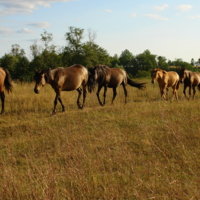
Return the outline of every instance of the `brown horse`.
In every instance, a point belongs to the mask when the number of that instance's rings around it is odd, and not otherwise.
[[[186,88],[189,87],[189,96],[191,96],[191,87],[193,90],[193,100],[196,92],[195,87],[198,86],[199,91],[200,89],[200,73],[196,72],[192,72],[184,68],[182,69],[181,69],[179,73],[180,79],[181,84],[183,81],[184,83],[184,88],[183,92],[186,98],[187,98],[186,93]]]
[[[2,107],[1,114],[4,113],[4,107],[5,97],[4,88],[8,93],[11,92],[12,92],[12,87],[13,87],[11,82],[11,78],[10,74],[8,70],[4,68],[0,68],[0,96],[2,104]]]
[[[176,100],[178,100],[178,98],[177,91],[179,87],[179,76],[176,72],[172,71],[168,71],[168,72],[164,70],[158,69],[154,69],[151,71],[152,83],[154,83],[156,79],[158,83],[160,88],[161,98],[162,99],[166,99],[165,94],[166,89],[168,92],[168,87],[172,87],[173,91],[173,93],[172,100],[175,95]]]
[[[107,88],[113,88],[113,93],[112,104],[117,94],[117,87],[120,85],[122,85],[124,90],[125,99],[125,103],[127,103],[127,92],[126,85],[128,84],[139,89],[143,89],[145,87],[144,84],[146,83],[137,83],[131,80],[128,76],[125,70],[118,68],[110,68],[107,66],[103,65],[99,65],[92,68],[89,68],[89,77],[88,86],[94,86],[96,82],[97,84],[98,82],[98,89],[96,94],[100,105],[103,106],[105,105],[106,101],[106,96]],[[102,88],[103,86],[104,88],[104,95],[103,93],[104,98],[103,103],[100,99],[99,94]]]
[[[56,94],[56,96],[54,102],[54,107],[52,113],[52,115],[56,113],[56,109],[57,101],[59,101],[62,107],[62,111],[65,112],[65,108],[62,102],[61,97],[61,91],[70,91],[77,90],[78,94],[77,105],[79,109],[83,109],[87,92],[86,90],[86,86],[88,81],[88,71],[84,66],[77,64],[67,68],[60,68],[44,70],[39,71],[35,73],[35,79],[36,83],[35,85],[34,92],[38,94],[41,88],[47,83],[51,85],[54,90]],[[83,102],[81,106],[80,100],[82,93],[82,89],[83,91]]]

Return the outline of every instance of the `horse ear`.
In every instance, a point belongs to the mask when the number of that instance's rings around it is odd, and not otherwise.
[[[162,70],[163,74],[166,74],[166,71]]]

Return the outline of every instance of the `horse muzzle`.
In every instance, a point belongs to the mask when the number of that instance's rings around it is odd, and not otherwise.
[[[151,83],[154,84],[154,80],[152,80]]]
[[[34,91],[36,94],[39,94],[39,90],[35,88]]]

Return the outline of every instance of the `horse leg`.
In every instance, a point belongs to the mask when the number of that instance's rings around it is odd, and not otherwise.
[[[107,89],[107,85],[105,85],[104,88],[104,93],[103,97],[104,95],[104,100],[103,105],[105,105],[106,101],[106,95]]]
[[[175,97],[175,99],[178,100],[177,92],[176,88],[176,84],[172,87],[173,91],[172,100],[174,100],[174,95]]]
[[[125,99],[125,103],[127,103],[127,92],[126,85],[124,83],[122,84],[124,91]]]
[[[189,99],[191,96],[191,85],[189,85]]]
[[[60,103],[62,107],[62,112],[66,111],[65,110],[65,107],[62,102],[61,97],[59,95],[58,100]]]
[[[196,90],[195,87],[197,87],[193,85],[192,87],[193,89],[193,100],[195,95],[196,94]]]
[[[0,96],[2,104],[2,107],[1,114],[4,113],[4,107],[5,95],[3,90],[1,93],[0,91]]]
[[[113,104],[114,100],[117,94],[117,91],[116,92],[117,88],[115,87],[113,88],[113,98],[112,98],[112,102],[111,103]],[[125,101],[126,101],[126,100]],[[125,102],[126,103],[126,102]]]
[[[56,96],[54,102],[54,107],[52,113],[52,115],[55,115],[56,113],[56,109],[57,101],[59,97],[59,93],[56,93]]]
[[[103,104],[100,99],[99,94],[102,87],[102,85],[98,85],[98,89],[96,94],[100,105],[103,106]]]
[[[187,98],[186,91],[187,86],[185,85],[184,84],[184,88],[183,92],[186,98]]]
[[[82,89],[79,87],[77,90],[79,94],[78,95],[77,101],[77,105],[79,109],[82,109],[82,107],[80,103],[80,98],[82,94]]]
[[[84,107],[85,101],[87,93],[86,86],[86,85],[81,86],[83,87],[83,99],[82,110]]]
[[[165,87],[161,88],[163,87],[160,87],[161,99],[161,100],[165,100],[165,96],[164,91],[165,91]]]

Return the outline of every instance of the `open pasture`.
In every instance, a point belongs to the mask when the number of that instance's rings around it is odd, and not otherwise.
[[[78,110],[76,105],[77,91],[61,93],[66,110],[63,114],[59,102],[56,115],[50,117],[55,96],[53,89],[48,85],[41,89],[40,95],[33,92],[34,84],[24,84],[14,83],[13,94],[6,94],[5,109],[5,114],[0,116],[0,200],[60,200],[69,199],[78,200],[83,199],[87,200],[96,199],[119,199],[142,200],[147,199],[178,200],[200,200],[200,94],[198,90],[195,99],[188,101],[183,94],[183,84],[178,91],[179,101],[161,101],[159,88],[157,83],[152,86],[150,78],[139,82],[148,82],[147,89],[143,91],[127,86],[128,94],[128,103],[124,105],[124,94],[120,86],[114,105],[110,105],[112,97],[112,90],[108,88],[107,97],[107,103],[104,107],[100,107],[95,93],[87,95],[84,110]],[[170,87],[169,98],[173,95]]]

